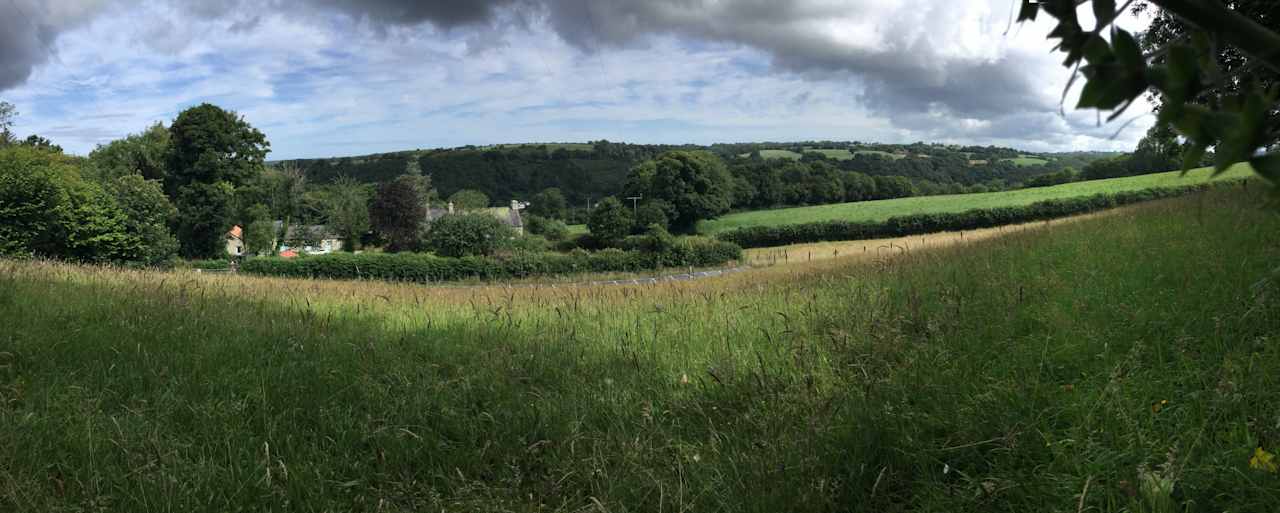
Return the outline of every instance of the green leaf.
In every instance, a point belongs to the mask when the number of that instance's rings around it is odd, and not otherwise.
[[[1187,147],[1183,154],[1182,170],[1184,175],[1191,170],[1199,167],[1207,149],[1207,145],[1200,143],[1190,143]]]
[[[1091,64],[1101,64],[1113,60],[1114,55],[1111,48],[1105,40],[1096,34],[1089,36],[1085,43],[1083,50],[1084,58]]]
[[[1116,9],[1114,0],[1093,0],[1092,5],[1098,27],[1104,27],[1110,24],[1114,19]]]
[[[1273,153],[1253,158],[1249,161],[1254,170],[1259,174],[1274,184],[1280,184],[1280,153]]]
[[[1034,21],[1036,18],[1040,7],[1039,3],[1028,0],[1023,0],[1023,2],[1017,20],[1018,22],[1029,21],[1027,20]]]
[[[1114,52],[1119,61],[1132,72],[1139,70],[1145,70],[1146,63],[1139,45],[1132,35],[1126,31],[1118,29],[1113,32],[1112,43],[1114,47]]]

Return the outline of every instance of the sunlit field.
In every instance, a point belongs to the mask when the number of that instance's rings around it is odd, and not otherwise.
[[[0,261],[0,470],[1,511],[813,511],[1273,511],[1280,502],[1280,476],[1250,462],[1260,448],[1275,454],[1280,443],[1280,296],[1280,221],[1255,187],[1226,189],[1035,227],[1000,230],[967,241],[765,267],[719,279],[635,287],[441,288],[374,282],[311,281],[81,267],[50,263]]]
[[[863,221],[882,221],[894,216],[930,213],[950,213],[976,209],[1026,205],[1040,201],[1146,189],[1156,187],[1173,187],[1200,183],[1210,179],[1212,171],[1206,168],[1191,171],[1185,175],[1181,172],[1171,172],[1101,180],[1082,181],[1054,186],[985,193],[915,197],[743,212],[700,223],[699,232],[711,234],[749,226],[772,226],[834,220]],[[1214,179],[1236,179],[1249,176],[1253,171],[1246,165],[1237,165]]]

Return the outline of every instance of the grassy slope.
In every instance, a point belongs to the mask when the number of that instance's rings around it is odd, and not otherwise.
[[[1255,446],[1280,446],[1280,344],[1280,287],[1265,278],[1279,259],[1280,220],[1238,193],[1215,192],[953,249],[914,253],[876,267],[836,262],[770,269],[723,280],[633,289],[437,291],[408,286],[123,273],[0,262],[0,511],[84,510],[643,511],[1078,511],[1139,511],[1141,468],[1167,469],[1177,493],[1151,496],[1213,511],[1270,511],[1280,499],[1280,477],[1247,467]]]
[[[1047,164],[1049,161],[1044,159],[1033,157],[1017,157],[1019,158],[1003,159],[1011,162],[1015,165],[1020,167],[1035,166]]]
[[[879,221],[893,216],[922,213],[958,212],[973,209],[1023,205],[1050,199],[1083,196],[1101,193],[1190,184],[1209,179],[1210,169],[1194,170],[1185,177],[1179,172],[1172,172],[1111,179],[1079,182],[1055,186],[988,193],[915,197],[884,200],[754,211],[731,214],[718,219],[700,223],[699,232],[712,233],[750,226],[768,226],[834,220]],[[1240,165],[1218,177],[1223,179],[1247,176],[1252,172],[1247,166]]]

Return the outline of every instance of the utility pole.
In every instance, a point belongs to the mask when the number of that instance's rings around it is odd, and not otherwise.
[[[644,197],[642,196],[635,197],[626,197],[633,202],[633,218],[637,214],[638,208],[638,201]]]

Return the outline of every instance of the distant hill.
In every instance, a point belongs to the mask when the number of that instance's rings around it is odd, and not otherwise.
[[[497,202],[528,197],[548,187],[560,188],[573,206],[620,193],[630,167],[667,151],[677,149],[703,149],[721,155],[733,170],[735,163],[752,161],[779,162],[824,159],[843,170],[878,176],[904,176],[914,180],[971,185],[996,181],[1015,182],[1068,167],[1080,169],[1090,161],[1116,154],[1092,152],[1058,153],[1031,153],[1009,148],[915,143],[908,145],[824,141],[717,144],[710,146],[684,145],[647,145],[599,141],[584,143],[527,143],[406,151],[359,156],[276,161],[272,164],[291,164],[300,167],[313,183],[326,183],[343,176],[370,183],[386,182],[405,172],[411,159],[416,159],[422,171],[431,176],[433,185],[444,197],[462,189],[478,189]]]

